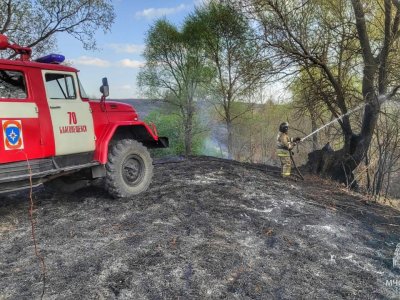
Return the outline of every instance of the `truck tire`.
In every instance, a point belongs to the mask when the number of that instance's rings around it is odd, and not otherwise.
[[[153,168],[152,159],[146,147],[145,147],[140,143],[131,139],[122,139],[113,144],[109,150],[108,159],[106,166],[106,181],[105,185],[108,192],[115,198],[128,197],[146,191],[151,182],[153,174]]]

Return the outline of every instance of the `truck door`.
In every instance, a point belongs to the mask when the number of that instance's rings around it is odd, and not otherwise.
[[[45,84],[47,101],[49,106],[54,135],[56,155],[64,155],[77,153],[90,152],[95,150],[95,138],[93,120],[89,103],[81,100],[78,89],[76,74],[71,72],[53,71],[43,70],[43,79]]]
[[[26,70],[22,67],[8,65],[0,66],[0,120],[2,135],[2,141],[0,147],[0,163],[15,162],[15,161],[38,158],[42,155],[40,139],[40,126],[38,108],[30,91],[28,92],[26,76]]]

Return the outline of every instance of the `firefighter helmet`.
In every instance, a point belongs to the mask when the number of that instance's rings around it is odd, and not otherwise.
[[[286,122],[282,123],[281,123],[279,127],[279,131],[283,133],[287,133],[287,132],[289,128],[289,124]]]

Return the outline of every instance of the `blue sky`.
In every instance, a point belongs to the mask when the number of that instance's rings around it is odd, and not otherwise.
[[[58,36],[58,52],[66,56],[66,60],[80,70],[79,77],[89,97],[100,97],[99,87],[101,83],[101,78],[107,77],[110,87],[110,98],[138,98],[142,97],[136,83],[136,77],[140,67],[145,63],[142,55],[146,33],[151,25],[159,18],[165,17],[173,23],[180,26],[187,15],[194,10],[195,5],[199,4],[202,0],[149,0],[145,1],[135,0],[113,0],[116,17],[110,33],[105,34],[100,31],[95,34],[99,50],[89,51],[84,50],[80,42],[65,34]]]

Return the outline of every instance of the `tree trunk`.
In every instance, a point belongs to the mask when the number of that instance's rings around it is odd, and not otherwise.
[[[233,128],[232,123],[230,120],[226,120],[227,132],[227,142],[228,154],[228,158],[231,159],[233,158]]]
[[[369,158],[368,153],[365,158],[366,170],[367,186],[366,185],[367,191],[369,194],[371,191],[371,185],[370,168]]]
[[[317,150],[318,148],[318,137],[315,133],[312,137],[312,141],[313,143],[312,147],[313,151]],[[318,127],[315,119],[313,115],[311,115],[311,122],[312,132],[313,132],[318,129]]]
[[[186,120],[185,121],[184,136],[185,156],[187,157],[191,155],[192,154],[193,132],[193,124],[194,110],[192,106],[192,99],[189,99],[189,104],[187,110]]]
[[[188,118],[186,121],[185,127],[184,130],[184,137],[185,155],[186,157],[191,155],[192,153],[192,131],[191,120],[189,120],[189,115]]]
[[[344,183],[347,185],[351,185],[354,179],[352,172],[355,168],[357,164],[349,158],[349,154],[347,152],[345,148],[343,148],[337,151],[330,150],[324,149],[314,151],[308,154],[308,161],[306,165],[307,169],[312,173]]]

